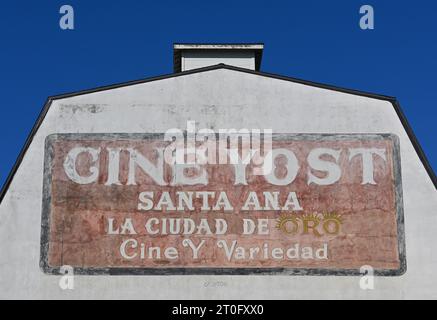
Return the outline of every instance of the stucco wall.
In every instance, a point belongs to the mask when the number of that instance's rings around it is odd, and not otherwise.
[[[218,69],[209,71],[63,99],[54,101],[44,121],[34,139],[0,207],[0,298],[123,298],[160,299],[183,298],[188,299],[219,298],[262,299],[285,298],[437,298],[437,277],[433,274],[437,267],[437,243],[434,238],[437,227],[437,193],[390,102],[333,91],[226,69]],[[86,276],[76,277],[74,291],[63,291],[58,287],[59,277],[45,275],[39,267],[44,141],[48,135],[56,133],[159,133],[171,128],[186,128],[186,120],[196,120],[199,128],[270,128],[279,133],[393,133],[400,137],[408,270],[403,277],[377,278],[373,292],[360,290],[358,277],[234,276]],[[205,284],[222,281],[224,285],[217,287]]]

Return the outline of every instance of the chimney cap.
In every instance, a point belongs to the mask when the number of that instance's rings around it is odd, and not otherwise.
[[[238,51],[250,51],[254,52],[255,58],[255,70],[259,71],[261,63],[263,53],[264,45],[263,43],[174,43],[173,47],[174,63],[174,72],[177,73],[182,71],[182,52],[185,51],[223,51],[229,50]]]

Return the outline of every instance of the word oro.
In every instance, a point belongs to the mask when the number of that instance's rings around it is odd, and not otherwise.
[[[335,213],[327,213],[323,215],[313,214],[306,214],[301,216],[291,215],[282,215],[279,219],[278,217],[276,228],[282,232],[289,235],[295,235],[299,233],[304,234],[312,234],[317,237],[321,237],[324,235],[337,235],[340,233],[343,222],[342,217]]]

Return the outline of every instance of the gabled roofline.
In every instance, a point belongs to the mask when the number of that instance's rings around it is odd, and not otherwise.
[[[96,87],[96,88],[72,92],[58,95],[50,96],[47,100],[56,100],[73,97],[98,92],[120,88],[133,85],[141,84],[154,81],[169,79],[177,77],[210,71],[220,69],[225,69],[247,73],[265,77],[287,81],[306,85],[334,91],[356,95],[380,100],[393,101],[397,99],[395,97],[377,94],[351,89],[305,80],[297,78],[279,75],[262,71],[257,71],[224,64],[219,64],[210,66],[189,70],[181,72],[168,74],[120,83],[112,85]]]
[[[345,93],[380,100],[392,102],[391,103],[403,126],[418,156],[425,168],[437,191],[437,178],[426,156],[403,111],[399,103],[395,97],[376,94],[324,84],[265,72],[251,70],[223,64],[216,65],[190,70],[178,73],[174,73],[160,76],[125,82],[107,86],[103,86],[92,89],[51,96],[48,98],[37,119],[24,144],[15,163],[2,187],[0,194],[0,204],[1,204],[26,153],[52,104],[53,101],[88,94],[130,86],[155,81],[169,79],[198,73],[221,69],[225,69],[276,79],[292,82],[323,89]]]

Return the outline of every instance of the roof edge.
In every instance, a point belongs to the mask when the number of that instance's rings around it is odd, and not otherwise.
[[[53,95],[48,97],[49,100],[57,100],[77,96],[103,91],[115,89],[133,85],[141,84],[154,81],[162,80],[199,73],[220,69],[225,69],[252,74],[264,77],[297,83],[319,88],[371,98],[381,100],[392,101],[396,101],[396,97],[373,93],[321,83],[277,74],[243,68],[220,63],[222,64],[218,64],[209,66],[185,71],[167,74],[135,80],[117,83],[117,84],[101,86],[90,89],[81,90],[63,94]]]
[[[398,100],[394,99],[392,102],[393,107],[405,130],[417,154],[434,186],[437,191],[437,177],[426,155],[405,114]]]
[[[173,50],[196,50],[200,49],[207,50],[228,50],[232,49],[245,50],[260,50],[264,49],[264,43],[259,42],[257,43],[186,43],[177,42],[173,43]]]

